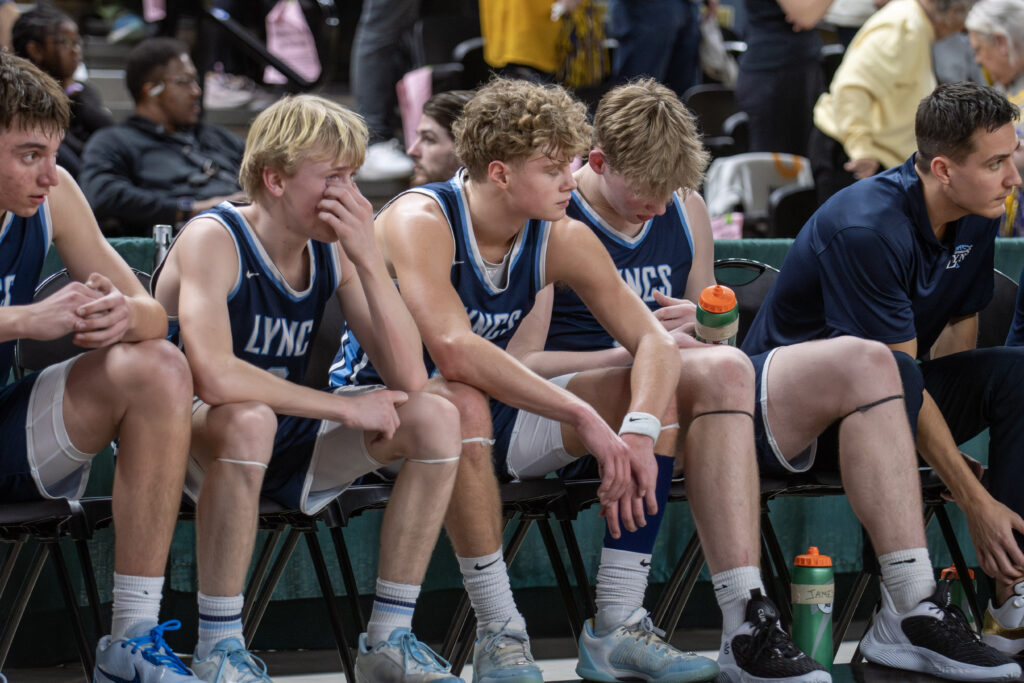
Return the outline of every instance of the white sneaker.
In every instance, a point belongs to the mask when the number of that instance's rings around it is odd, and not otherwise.
[[[860,643],[860,650],[868,661],[900,669],[932,674],[952,680],[971,681],[1005,681],[1014,680],[1021,676],[1021,668],[1012,658],[983,643],[969,626],[961,610],[950,603],[948,582],[939,580],[935,593],[907,613],[898,614],[883,584],[881,605],[875,615],[871,627]]]
[[[414,162],[405,155],[398,140],[394,139],[383,142],[374,143],[368,146],[364,162],[356,174],[357,180],[379,181],[388,180],[398,180],[410,177],[414,168]]]
[[[203,102],[204,108],[209,110],[226,109],[241,107],[249,103],[253,98],[256,87],[253,81],[243,76],[237,76],[217,71],[206,72],[204,83],[203,94]]]
[[[535,663],[530,650],[529,639],[521,624],[513,624],[510,619],[504,623],[487,624],[485,635],[476,642],[473,660],[473,683],[543,683],[542,673]]]
[[[1013,595],[1001,606],[996,608],[990,600],[986,610],[982,632],[982,641],[1000,651],[1012,655],[1016,655],[1024,650],[1024,582],[1019,582],[1013,586]]]
[[[776,681],[791,683],[831,683],[832,678],[822,665],[800,650],[780,625],[777,608],[759,589],[751,590],[751,598],[746,607],[745,620],[734,632],[723,635],[718,661],[721,673],[717,681],[721,683],[766,683]]]
[[[369,649],[366,632],[359,636],[359,646],[355,667],[355,683],[423,683],[435,681],[443,681],[463,683],[462,679],[451,674],[449,663],[424,644],[418,641],[411,632],[403,628],[397,628],[391,634],[387,641],[382,641]]]
[[[180,629],[180,621],[172,620],[159,625],[146,625],[135,628],[127,637],[115,640],[109,635],[103,637],[97,645],[95,665],[92,680],[96,683],[121,683],[129,680],[135,683],[196,683],[197,679],[172,650],[163,639],[163,631]]]
[[[687,683],[712,680],[719,672],[719,666],[710,659],[675,649],[662,639],[664,632],[656,629],[646,611],[640,607],[621,624],[604,636],[596,636],[593,619],[587,620],[579,639],[579,661],[575,672],[586,680],[610,683],[627,680],[640,680],[655,683]]]
[[[199,679],[207,683],[271,683],[271,679],[267,674],[265,662],[251,654],[237,638],[231,637],[218,642],[205,658],[200,659],[193,656],[192,670]]]

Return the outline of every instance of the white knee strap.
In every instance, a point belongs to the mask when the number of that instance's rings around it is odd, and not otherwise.
[[[474,438],[463,439],[461,443],[465,444],[472,443],[482,443],[493,446],[495,443],[495,439],[491,438],[479,437],[472,437]]]
[[[424,459],[406,458],[406,461],[411,462],[426,464],[441,464],[445,463],[458,461],[460,458],[460,456],[455,456],[455,457],[439,459]]]
[[[239,460],[223,458],[217,458],[216,461],[246,466],[256,466],[267,470],[268,465],[260,462]]]

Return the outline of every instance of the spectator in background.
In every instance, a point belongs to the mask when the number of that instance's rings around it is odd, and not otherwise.
[[[12,28],[19,15],[19,11],[13,0],[0,0],[0,50],[12,51]]]
[[[414,162],[412,184],[417,185],[445,181],[452,177],[461,165],[455,152],[452,128],[455,121],[461,114],[464,106],[474,95],[474,91],[456,90],[435,94],[423,105],[423,114],[416,130],[417,137],[406,153]]]
[[[854,181],[902,164],[916,149],[914,122],[918,103],[936,87],[932,53],[932,43],[963,30],[965,17],[974,0],[893,0],[869,18],[849,46],[827,92],[819,98],[813,110],[816,129],[811,142],[811,159],[820,203]]]
[[[968,35],[978,63],[983,69],[988,79],[998,88],[1004,91],[1010,101],[1019,107],[1024,107],[1024,0],[980,0],[970,11],[966,20]],[[1024,216],[1021,207],[1024,196],[1019,186],[1007,199],[1006,212],[1000,227],[1000,235],[1005,236],[1024,236]],[[1024,170],[1024,152],[1018,150],[1013,156],[1018,170]],[[1024,125],[1019,118],[1016,123],[1018,137],[1024,136]]]
[[[147,235],[153,224],[178,224],[225,200],[244,201],[237,179],[244,143],[224,128],[199,122],[201,89],[185,44],[171,38],[154,38],[142,42],[129,53],[126,63],[126,84],[136,104],[134,112],[124,123],[97,131],[84,150],[81,186],[99,220],[118,219],[125,234]]]
[[[358,180],[394,180],[408,178],[413,172],[413,162],[402,153],[400,144],[393,134],[398,127],[396,84],[410,65],[402,56],[400,48],[420,14],[420,0],[363,0],[362,11],[353,41],[351,60],[350,81],[357,111],[363,116],[370,131],[370,144],[367,149],[365,160],[358,173]]]
[[[700,4],[689,0],[609,0],[609,35],[617,40],[619,45],[614,53],[613,76],[616,83],[623,83],[639,76],[649,76],[669,87],[681,96],[691,87],[700,83],[701,73],[698,52],[701,40],[700,21]],[[716,20],[718,0],[708,0],[707,20]]]
[[[782,152],[807,156],[808,141],[813,125],[811,114],[814,103],[824,86],[820,55],[822,43],[814,27],[822,18],[829,4],[829,0],[744,0],[748,20],[745,35],[748,48],[740,59],[736,92],[737,104],[749,117],[749,152]]]
[[[554,75],[560,65],[559,42],[561,24],[557,19],[573,11],[583,0],[480,0],[481,35],[484,39],[484,58],[488,65],[504,76],[539,83],[549,83],[554,81]]]
[[[103,104],[98,90],[87,82],[76,82],[74,75],[82,60],[82,42],[77,25],[69,16],[47,4],[41,4],[19,16],[13,27],[12,34],[13,51],[18,55],[30,60],[59,83],[70,99],[71,122],[58,151],[58,163],[77,178],[81,167],[81,156],[86,142],[93,132],[114,123],[111,113]]]

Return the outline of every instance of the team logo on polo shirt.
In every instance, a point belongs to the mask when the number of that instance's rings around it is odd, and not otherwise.
[[[947,264],[946,269],[958,269],[972,249],[972,245],[968,244],[962,244],[955,247],[948,263]]]

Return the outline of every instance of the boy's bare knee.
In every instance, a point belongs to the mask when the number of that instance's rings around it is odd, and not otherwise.
[[[450,401],[438,395],[426,393],[415,393],[410,395],[409,401],[401,407],[401,423],[408,431],[407,437],[414,449],[409,457],[418,460],[431,460],[456,462],[461,448],[459,412]]]
[[[190,369],[184,356],[179,349],[169,342],[161,339],[121,345],[111,350],[110,361],[113,380],[125,391],[141,390],[143,396],[152,400],[158,400],[165,405],[170,401],[179,401],[183,404],[190,404],[193,390]]]

